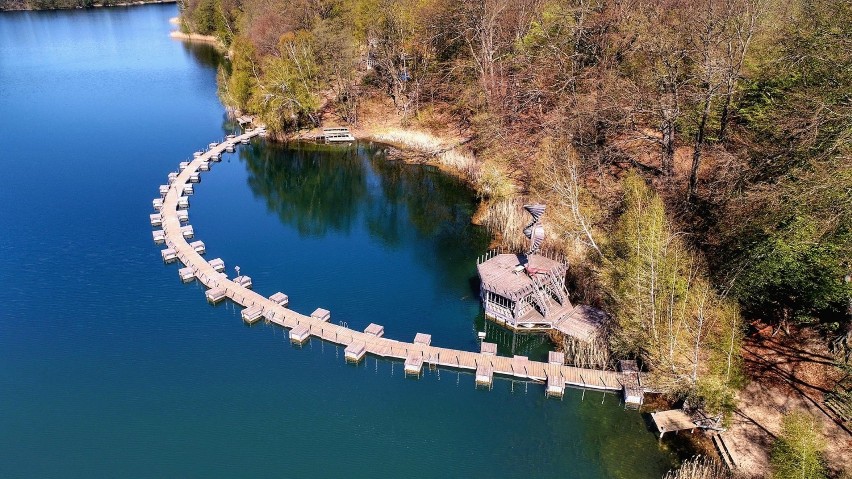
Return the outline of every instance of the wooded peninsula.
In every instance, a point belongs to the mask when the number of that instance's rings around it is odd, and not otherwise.
[[[425,155],[467,179],[483,202],[476,219],[492,231],[496,244],[516,249],[524,245],[521,205],[535,201],[548,205],[549,245],[569,259],[568,287],[575,300],[601,308],[611,316],[606,336],[591,346],[556,336],[570,364],[607,368],[615,358],[637,358],[669,402],[686,404],[721,418],[721,427],[736,432],[735,420],[758,406],[777,412],[778,408],[755,396],[758,389],[783,395],[795,388],[809,407],[790,407],[762,449],[767,465],[755,458],[753,473],[775,477],[838,477],[850,468],[848,419],[852,412],[852,322],[852,3],[845,0],[479,0],[182,0],[181,31],[215,37],[231,59],[219,72],[219,92],[224,104],[241,114],[251,114],[281,138],[291,138],[322,125],[347,125],[374,138],[384,134],[406,145],[409,131],[436,139]],[[747,471],[718,469],[713,461],[695,460],[670,477],[727,477]]]

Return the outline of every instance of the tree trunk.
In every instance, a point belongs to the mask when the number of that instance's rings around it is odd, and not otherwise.
[[[665,175],[671,175],[673,171],[674,151],[674,126],[672,121],[665,120],[662,125],[661,129],[662,137],[662,148],[661,169]]]
[[[724,142],[726,134],[729,112],[731,101],[731,94],[730,92],[726,95],[721,114],[720,120],[719,135],[718,133],[720,143]]]
[[[688,188],[688,199],[691,203],[695,197],[697,185],[697,175],[700,164],[707,120],[709,115],[710,105],[710,101],[708,97],[705,101],[700,123],[697,131],[696,136],[691,169]]]

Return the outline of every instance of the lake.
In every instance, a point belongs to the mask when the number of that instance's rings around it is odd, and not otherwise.
[[[675,454],[659,443],[639,412],[625,410],[618,395],[569,389],[563,400],[545,399],[542,385],[496,378],[493,390],[475,389],[472,375],[451,370],[425,371],[421,379],[404,378],[401,363],[368,358],[356,366],[345,364],[341,347],[313,340],[302,348],[292,347],[282,329],[268,325],[244,326],[233,304],[208,305],[198,283],[180,284],[176,265],[164,265],[150,234],[151,199],[180,161],[233,130],[216,95],[216,70],[222,60],[209,46],[177,43],[168,37],[174,4],[126,8],[0,14],[0,174],[0,477],[489,477],[658,478],[676,461]],[[386,337],[411,340],[417,332],[431,333],[434,345],[477,350],[477,332],[485,328],[504,354],[546,355],[548,344],[539,336],[516,337],[484,322],[476,295],[475,258],[487,250],[488,234],[470,223],[476,200],[460,182],[432,168],[386,160],[383,146],[366,143],[338,147],[304,144],[280,145],[257,140],[225,158],[197,185],[189,215],[197,237],[207,243],[207,258],[223,257],[231,274],[237,264],[261,293],[287,292],[293,309],[306,314],[321,306],[332,311],[332,320],[360,330],[372,321],[384,325]]]

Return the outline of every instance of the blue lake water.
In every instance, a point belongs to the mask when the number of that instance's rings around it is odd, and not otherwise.
[[[492,391],[475,390],[472,375],[449,370],[426,371],[421,379],[404,379],[401,364],[370,357],[358,366],[345,365],[340,348],[314,340],[301,349],[292,347],[279,327],[243,325],[233,305],[208,306],[199,285],[179,283],[176,265],[163,265],[147,219],[159,184],[192,152],[232,131],[216,95],[217,54],[206,46],[190,46],[170,40],[168,19],[178,14],[174,4],[80,11],[0,14],[0,391],[0,477],[489,477],[658,478],[675,460],[635,411],[625,411],[617,395],[569,390],[563,401],[545,399],[541,385],[498,379]],[[384,325],[388,337],[411,340],[416,332],[430,332],[436,345],[476,350],[476,331],[485,328],[476,296],[475,258],[487,248],[487,234],[468,223],[475,206],[471,194],[455,180],[429,168],[386,161],[381,146],[366,144],[332,148],[315,145],[273,145],[257,140],[206,172],[191,199],[190,218],[198,238],[207,243],[207,258],[223,257],[231,274],[238,264],[262,294],[286,291],[295,310],[307,313],[320,306],[332,310],[332,320],[360,330],[372,321]],[[537,356],[548,348],[539,336],[514,338],[515,352]],[[511,354],[512,336],[489,325],[489,339],[500,341],[502,353]]]

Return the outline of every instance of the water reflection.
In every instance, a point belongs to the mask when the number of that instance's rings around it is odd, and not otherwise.
[[[282,222],[291,226],[304,236],[324,236],[331,233],[349,235],[357,229],[363,229],[389,249],[399,249],[413,244],[423,260],[430,264],[437,263],[452,275],[464,274],[470,276],[474,259],[487,245],[487,236],[482,228],[469,224],[474,207],[472,194],[461,182],[432,168],[386,160],[384,148],[363,142],[347,147],[303,143],[285,145],[271,144],[241,150],[240,156],[249,171],[249,185],[254,195],[264,201],[268,209],[276,213]]]
[[[269,144],[263,148],[245,148],[240,151],[240,158],[245,161],[250,174],[248,182],[253,194],[264,200],[268,209],[276,213],[282,222],[292,226],[303,236],[323,236],[331,232],[350,233],[358,218],[360,207],[367,195],[367,178],[361,161],[362,151],[352,149],[339,154],[315,145],[305,145],[301,148]]]
[[[220,65],[224,65],[226,61],[222,55],[218,52],[214,46],[205,43],[195,42],[181,41],[182,49],[203,67],[217,70]]]

